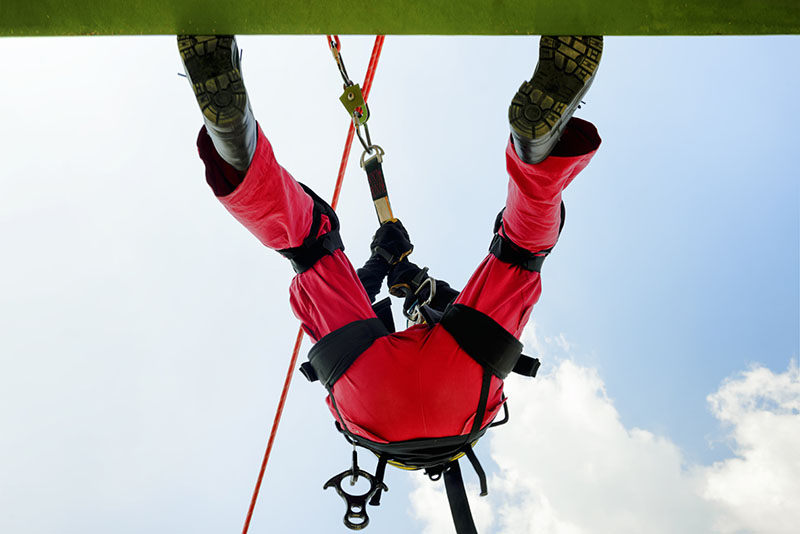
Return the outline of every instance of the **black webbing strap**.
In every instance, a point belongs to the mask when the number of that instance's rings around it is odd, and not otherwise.
[[[456,341],[463,350],[476,361],[489,370],[500,379],[504,379],[513,371],[528,376],[535,376],[539,363],[538,359],[532,358],[521,354],[523,346],[517,339],[489,316],[462,304],[452,304],[446,311],[440,323]]]
[[[301,183],[301,187],[313,199],[314,203],[311,228],[308,235],[300,246],[296,247],[278,250],[280,254],[289,259],[295,272],[299,274],[308,270],[324,256],[332,254],[339,249],[344,250],[344,246],[339,233],[339,220],[333,209],[320,197],[309,188]],[[321,218],[323,214],[329,217],[331,225],[331,231],[321,236],[317,237],[322,222]]]
[[[328,334],[318,341],[311,349],[308,356],[309,360],[300,366],[300,370],[309,381],[319,380],[326,389],[330,389],[360,355],[369,348],[376,339],[389,334],[383,322],[378,317],[350,323]]]
[[[488,495],[488,487],[486,475],[471,445],[470,445],[465,449],[465,453],[479,478],[481,492],[480,495],[484,496]]]
[[[446,467],[444,473],[444,479],[446,492],[457,534],[478,534],[471,512],[458,461],[452,461]]]
[[[488,251],[502,262],[517,266],[523,269],[534,272],[540,272],[547,255],[553,250],[551,249],[543,250],[536,253],[532,253],[517,245],[497,232],[494,236]]]
[[[511,264],[532,272],[540,272],[546,258],[553,249],[553,247],[535,252],[529,251],[517,245],[505,236],[499,231],[504,223],[502,218],[505,208],[498,215],[495,222],[494,229],[495,234],[489,248],[489,252],[503,262]],[[560,206],[561,215],[560,213],[559,237],[564,226],[566,215],[565,204],[562,202]]]
[[[378,489],[369,502],[370,506],[379,506],[383,488],[382,485],[385,475],[385,471],[388,461],[387,455],[380,455],[379,458],[374,478]]]
[[[366,161],[364,168],[366,173],[371,194],[373,201],[379,200],[388,195],[380,157],[374,157]]]
[[[537,358],[533,358],[523,354],[520,357],[512,370],[514,373],[529,377],[535,377],[540,366],[540,362]]]
[[[489,392],[491,384],[492,372],[488,367],[484,366],[483,371],[482,381],[478,404],[476,408],[476,412],[471,430],[466,440],[466,445],[469,447],[472,442],[476,440],[479,436],[488,401]]]
[[[396,332],[396,330],[391,309],[391,300],[389,296],[372,305],[373,311],[376,315],[384,324],[389,332],[390,333]]]

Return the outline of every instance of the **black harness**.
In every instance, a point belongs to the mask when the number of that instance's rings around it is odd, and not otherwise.
[[[480,394],[472,430],[466,435],[437,438],[428,438],[386,443],[378,443],[352,433],[344,424],[337,421],[336,426],[349,442],[375,452],[379,459],[375,480],[376,489],[369,502],[372,506],[380,503],[384,472],[388,462],[395,462],[403,466],[422,469],[435,481],[443,476],[457,532],[461,534],[476,533],[457,459],[465,454],[479,476],[482,496],[488,493],[485,473],[473,451],[473,445],[490,427],[505,423],[508,419],[507,407],[502,421],[481,428],[487,405],[492,375],[503,380],[512,372],[531,377],[535,376],[540,364],[539,360],[522,354],[522,343],[487,315],[461,304],[450,304],[438,324],[447,331],[467,354],[483,367],[483,374]],[[328,391],[339,418],[343,422],[333,391],[334,384],[361,355],[378,339],[391,333],[380,319],[372,318],[351,323],[327,335],[314,345],[309,353],[309,361],[302,364],[300,370],[309,381],[319,381]],[[348,494],[340,492],[347,502]],[[345,524],[352,528],[349,522],[345,516]]]
[[[332,254],[337,250],[344,250],[344,246],[339,233],[339,219],[332,207],[312,190],[304,184],[300,183],[301,188],[314,200],[312,220],[312,225],[308,235],[300,246],[296,247],[278,250],[280,254],[289,259],[295,272],[299,274],[309,269],[324,256]],[[317,237],[322,221],[323,214],[329,218],[331,225],[331,230],[321,236]]]
[[[378,443],[352,433],[345,425],[333,394],[333,386],[356,360],[378,339],[395,331],[388,298],[373,305],[377,317],[353,322],[330,333],[318,341],[309,352],[308,361],[300,365],[300,371],[310,382],[319,381],[327,390],[338,417],[337,428],[352,445],[363,447],[375,453],[379,458],[375,476],[359,469],[354,449],[352,468],[330,479],[324,487],[334,487],[347,503],[344,524],[354,530],[364,529],[369,521],[365,504],[379,505],[382,492],[388,489],[383,482],[386,466],[390,463],[406,468],[421,469],[434,481],[443,478],[457,534],[477,534],[463,482],[458,460],[465,455],[480,479],[481,497],[488,494],[486,475],[473,450],[474,445],[487,429],[508,422],[507,402],[503,404],[504,418],[481,428],[486,409],[492,375],[504,380],[511,372],[534,378],[540,365],[539,360],[522,354],[522,343],[489,316],[465,305],[451,303],[443,310],[428,310],[429,327],[439,325],[447,331],[464,351],[483,368],[482,384],[473,425],[468,434],[438,438],[426,438],[386,443]],[[278,251],[291,261],[295,272],[300,273],[310,268],[322,257],[344,248],[338,230],[340,221],[327,203],[303,185],[304,190],[314,199],[314,218],[309,236],[300,247]],[[502,226],[502,210],[495,223],[495,234],[489,252],[502,261],[530,271],[539,272],[545,258],[553,248],[533,253],[522,249],[498,231]],[[351,495],[342,490],[341,483],[347,476],[355,480],[360,476],[368,478],[371,489],[364,495]],[[331,220],[331,231],[317,238],[323,213]],[[565,213],[562,203],[562,228]]]

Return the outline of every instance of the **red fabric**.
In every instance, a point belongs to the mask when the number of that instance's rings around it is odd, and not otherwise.
[[[353,433],[378,442],[467,434],[471,428],[479,398],[482,370],[441,327],[415,326],[377,340],[335,384],[333,391],[346,426]],[[554,245],[559,232],[561,192],[592,159],[601,141],[592,124],[573,118],[553,155],[537,165],[527,165],[518,158],[510,141],[506,153],[509,182],[504,224],[507,237],[528,250],[537,251]],[[258,147],[247,175],[235,192],[219,198],[223,205],[265,245],[276,249],[300,245],[310,229],[312,201],[276,161],[270,143],[259,129]],[[375,317],[367,295],[344,252],[324,257],[311,269],[294,277],[289,290],[292,309],[313,341],[350,322]],[[541,294],[540,275],[505,264],[490,255],[480,264],[456,301],[488,314],[518,338]],[[502,381],[493,377],[483,426],[489,423],[502,407]],[[205,162],[214,145],[197,143]],[[207,173],[216,171],[217,166],[207,164]],[[332,415],[337,416],[329,398],[328,402]],[[330,228],[325,223],[319,234]]]

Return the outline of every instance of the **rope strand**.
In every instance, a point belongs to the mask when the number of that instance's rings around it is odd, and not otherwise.
[[[304,334],[301,326],[298,332],[290,362],[268,441],[267,448],[261,466],[244,525],[242,534],[247,534],[271,452],[273,447],[293,376]],[[338,203],[346,167],[353,141],[355,130],[352,121],[350,121],[346,143],[332,199],[331,206],[335,209]],[[376,38],[370,60],[365,77],[363,93],[365,101],[368,97],[382,49],[385,36],[379,34]],[[337,44],[339,36],[335,36]]]

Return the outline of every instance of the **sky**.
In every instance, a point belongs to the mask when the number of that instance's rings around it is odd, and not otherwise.
[[[535,380],[508,379],[511,422],[485,436],[475,450],[489,473],[489,498],[477,498],[474,474],[464,470],[481,534],[574,534],[587,532],[789,533],[800,519],[800,452],[800,189],[793,157],[797,150],[797,36],[692,38],[607,38],[598,77],[577,115],[596,124],[604,142],[594,160],[566,191],[567,222],[559,244],[542,269],[543,295],[521,340],[544,364]],[[289,264],[256,241],[224,211],[208,189],[194,143],[202,121],[181,68],[174,37],[0,39],[4,70],[0,148],[0,531],[12,533],[238,532],[244,520],[298,326],[288,306]],[[520,83],[531,76],[537,53],[537,37],[387,37],[370,100],[372,138],[387,151],[384,167],[393,208],[412,234],[415,261],[460,288],[485,254],[505,192],[504,151],[508,139],[507,106]],[[327,199],[331,194],[349,120],[338,102],[342,82],[322,37],[243,37],[243,72],[255,113],[284,167]],[[321,485],[348,466],[350,450],[333,425],[320,387],[295,376],[250,532],[342,532],[343,501]],[[418,474],[389,469],[381,508],[371,508],[369,532],[441,534],[454,532],[442,488]],[[355,145],[338,210],[347,252],[356,266],[365,261],[376,220]],[[344,37],[343,52],[351,78],[362,80],[373,39]],[[374,460],[361,453],[361,463],[372,470]]]

